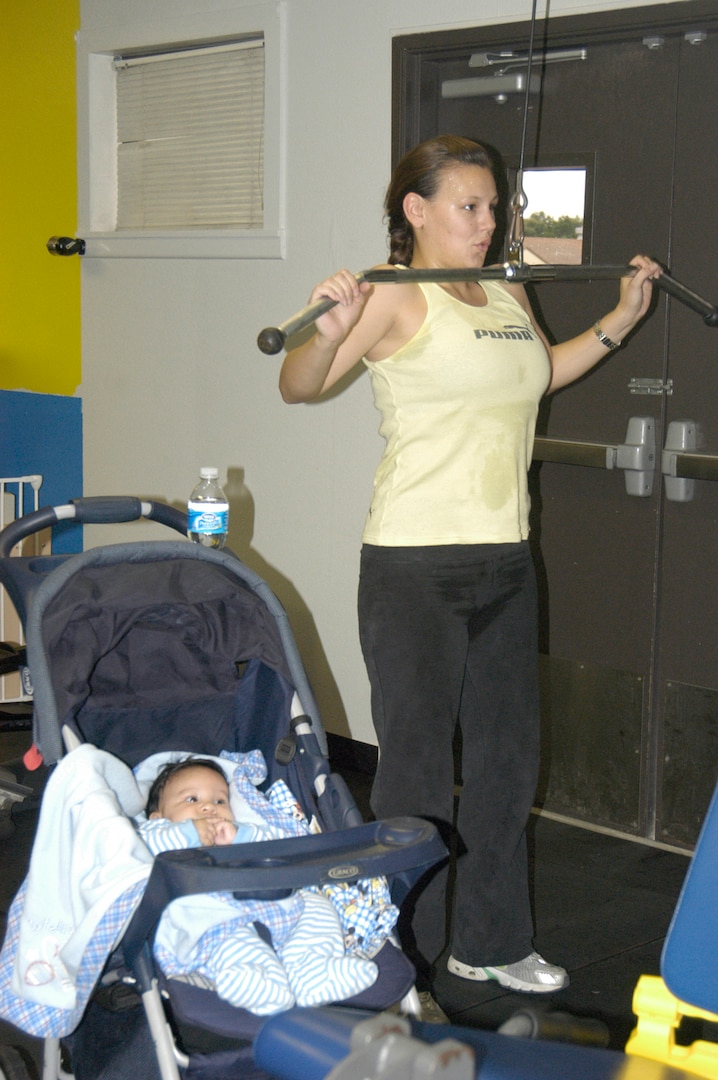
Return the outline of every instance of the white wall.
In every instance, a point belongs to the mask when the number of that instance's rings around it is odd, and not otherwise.
[[[133,494],[181,504],[189,493],[200,465],[216,464],[229,479],[232,548],[267,579],[287,609],[328,730],[373,743],[368,689],[358,642],[355,609],[360,536],[373,470],[382,448],[365,375],[323,404],[284,406],[276,388],[281,357],[268,359],[255,346],[260,328],[282,321],[303,305],[314,282],[343,264],[355,271],[384,260],[386,252],[381,206],[390,166],[391,44],[393,34],[530,18],[530,0],[365,0],[284,0],[287,31],[286,138],[286,259],[278,260],[89,258],[83,261],[83,380],[86,494]],[[195,25],[244,11],[251,0],[81,0],[82,33],[105,36],[113,47],[136,41],[190,12]],[[162,534],[157,528],[129,526],[120,531],[88,529],[88,544]],[[551,17],[639,4],[553,0]]]

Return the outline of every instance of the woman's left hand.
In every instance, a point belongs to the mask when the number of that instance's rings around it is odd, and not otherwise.
[[[651,302],[653,290],[652,282],[662,275],[662,266],[648,256],[636,255],[629,263],[638,269],[633,276],[621,278],[620,297],[615,311],[625,320],[627,330],[635,326],[646,313]]]
[[[581,377],[610,353],[647,313],[652,297],[653,283],[663,272],[661,266],[648,256],[636,255],[631,261],[631,265],[636,267],[635,274],[621,278],[619,301],[615,308],[600,319],[595,326],[574,338],[551,348],[552,376],[548,392],[560,389]],[[598,325],[609,342],[595,333]]]

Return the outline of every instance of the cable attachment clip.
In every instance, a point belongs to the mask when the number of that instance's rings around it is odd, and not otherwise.
[[[523,170],[519,168],[516,179],[516,188],[510,201],[511,219],[507,254],[509,263],[523,264],[523,252],[524,230],[523,212],[529,203],[523,188]]]

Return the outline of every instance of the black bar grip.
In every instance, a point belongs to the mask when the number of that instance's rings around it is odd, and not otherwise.
[[[99,524],[119,523],[136,520],[143,516],[141,499],[135,497],[127,496],[98,496],[70,500],[75,509],[75,520],[80,523]]]
[[[76,508],[76,521],[89,524],[110,524],[127,522],[145,518],[166,526],[186,536],[187,532],[187,514],[169,505],[157,502],[143,500],[130,496],[99,496],[71,500],[72,505]]]
[[[669,295],[680,301],[685,305],[703,316],[706,324],[712,327],[718,326],[718,309],[673,277],[665,270],[661,277],[656,280],[655,284]]]

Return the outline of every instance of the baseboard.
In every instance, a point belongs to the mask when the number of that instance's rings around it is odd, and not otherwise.
[[[340,773],[347,771],[353,771],[371,776],[375,774],[378,758],[378,750],[376,746],[327,732],[327,742],[332,769]]]

